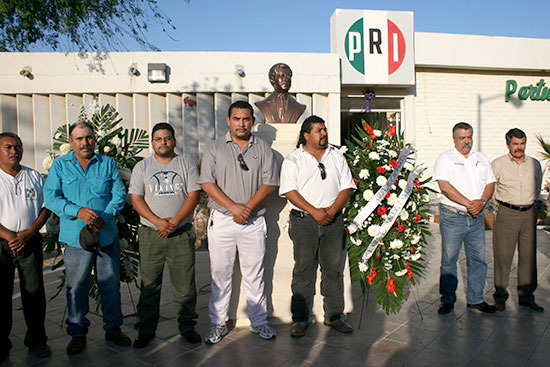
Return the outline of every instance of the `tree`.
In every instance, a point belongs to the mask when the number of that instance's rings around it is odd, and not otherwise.
[[[170,18],[161,11],[157,4],[157,0],[0,0],[0,51],[28,51],[33,44],[42,43],[56,50],[60,47],[60,41],[69,43],[79,51],[123,50],[122,36],[129,36],[139,43],[144,49],[159,50],[148,41],[145,35],[149,27],[153,23],[159,24],[166,33],[166,28],[175,29]]]

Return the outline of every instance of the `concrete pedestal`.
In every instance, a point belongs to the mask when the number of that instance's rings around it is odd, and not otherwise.
[[[294,263],[293,256],[293,245],[287,231],[288,225],[289,209],[285,199],[279,197],[277,190],[267,200],[267,211],[265,216],[268,228],[267,249],[265,259],[265,285],[270,321],[275,322],[279,321],[285,323],[291,322],[290,304],[291,300],[291,282]],[[257,124],[254,128],[254,134],[271,144],[276,156],[279,166],[287,155],[295,149],[301,125],[297,124]],[[236,319],[238,325],[245,325],[249,323],[245,296],[241,284],[241,277],[237,263],[233,280],[233,295],[230,310],[230,319]],[[345,313],[350,312],[354,309],[351,294],[351,285],[348,261],[346,256],[344,275],[345,297]],[[317,281],[312,313],[315,319],[323,321],[324,317],[322,297],[319,288],[319,281]],[[320,280],[320,271],[316,278]]]

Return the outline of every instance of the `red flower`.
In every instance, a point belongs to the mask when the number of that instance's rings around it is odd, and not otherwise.
[[[353,178],[353,180],[356,186],[357,186],[358,182],[359,181],[355,178]]]
[[[351,232],[347,229],[345,233],[347,234],[345,235],[349,235],[350,233]]]
[[[371,285],[374,279],[377,275],[377,268],[372,268],[371,272],[367,277],[369,285],[370,283]]]
[[[396,134],[396,125],[394,124],[388,126],[388,130],[385,135],[388,136],[392,137],[393,136]]]
[[[387,209],[384,207],[382,206],[378,208],[378,215],[383,215],[387,213]]]
[[[417,188],[417,192],[421,192],[420,188]]]
[[[383,174],[385,173],[385,168],[380,166],[376,168],[378,172],[378,173]]]
[[[374,134],[371,134],[370,136],[372,140],[374,140],[378,137]]]
[[[414,183],[416,187],[417,185],[417,188],[420,184],[417,178],[416,180],[415,178]]]
[[[365,144],[366,148],[370,148],[370,144],[368,142]]]
[[[393,168],[395,169],[398,165],[398,162],[395,160],[393,160],[389,162],[389,165]]]
[[[414,276],[413,271],[411,269],[409,264],[405,264],[405,266],[407,270],[408,278],[409,282],[411,281]]]
[[[384,198],[387,199],[389,198],[391,194],[390,193],[389,191],[388,191]]]
[[[395,293],[396,285],[394,284],[395,280],[390,278],[387,283],[386,288],[389,292],[393,294]]]
[[[364,129],[368,134],[372,134],[373,136],[373,130],[371,126],[367,123],[364,124]]]
[[[400,233],[404,231],[405,229],[405,225],[402,224],[397,227],[397,231]]]
[[[414,217],[414,221],[415,223],[419,223],[421,219],[421,216],[419,214],[415,214]]]
[[[413,253],[413,254],[417,251],[413,246],[411,249],[411,253]]]
[[[381,255],[379,254],[376,255],[377,260],[380,260],[381,259]]]

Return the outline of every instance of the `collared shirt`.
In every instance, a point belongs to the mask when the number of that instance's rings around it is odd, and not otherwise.
[[[242,152],[237,144],[233,142],[229,133],[211,142],[206,148],[201,161],[201,173],[198,180],[198,184],[215,183],[230,199],[239,204],[246,204],[262,185],[279,186],[279,170],[272,150],[268,143],[259,138],[252,135]],[[209,197],[208,207],[227,215],[233,215],[230,211]],[[252,216],[264,215],[265,211],[263,202],[253,211]],[[241,153],[248,170],[242,170],[237,157]]]
[[[317,208],[323,208],[330,207],[336,199],[340,191],[351,188],[356,189],[350,169],[343,154],[339,151],[331,146],[327,147],[321,160],[326,172],[326,179],[322,179],[319,164],[315,157],[300,147],[291,152],[283,162],[281,170],[281,183],[278,195],[282,196],[291,191],[297,191],[308,203]],[[289,202],[291,209],[302,210],[296,207]]]
[[[0,169],[0,223],[9,230],[15,232],[20,232],[28,229],[36,220],[40,212],[44,206],[44,198],[43,191],[44,181],[40,173],[28,167],[22,166],[20,171],[15,177],[7,173]]]
[[[133,170],[128,193],[143,196],[144,200],[151,211],[159,218],[170,218],[176,215],[187,200],[189,192],[200,191],[200,186],[196,183],[198,174],[196,165],[189,160],[182,156],[176,155],[169,163],[161,163],[153,156],[147,158],[137,163]],[[159,230],[156,226],[144,217],[139,217],[142,224],[155,230]],[[178,224],[178,228],[192,221],[193,213],[192,213]]]
[[[433,177],[434,181],[441,180],[448,181],[457,191],[470,200],[480,199],[482,195],[486,185],[496,181],[488,159],[483,153],[471,151],[467,158],[454,148],[439,156],[434,168]],[[449,199],[442,192],[440,202],[443,204],[451,206],[459,210],[466,212],[467,208]]]
[[[511,204],[521,206],[533,204],[540,194],[542,179],[542,171],[540,163],[537,159],[525,155],[525,160],[520,165],[509,153],[494,160],[491,165],[496,178],[495,199]]]
[[[119,171],[114,160],[108,157],[98,154],[93,155],[84,172],[73,152],[55,159],[51,167],[44,188],[45,206],[60,217],[60,226],[59,241],[75,247],[79,247],[79,233],[87,223],[77,218],[78,211],[85,207],[93,210],[106,222],[98,236],[101,247],[111,245],[118,233],[116,222],[116,215],[124,206],[126,199],[126,193],[124,184],[120,178]]]

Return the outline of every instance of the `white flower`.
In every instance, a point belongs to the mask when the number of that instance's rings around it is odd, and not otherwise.
[[[354,208],[358,208],[358,206],[359,206],[357,202],[355,203],[354,204]]]
[[[59,139],[61,136],[62,135],[60,131],[59,131],[54,135],[54,139]]]
[[[369,159],[374,160],[379,160],[380,158],[379,154],[376,152],[370,152],[369,155]]]
[[[64,143],[60,145],[59,149],[62,155],[69,153],[72,149],[69,143]]]
[[[44,169],[48,170],[50,169],[53,162],[52,158],[49,156],[48,156],[43,159],[42,165]]]
[[[368,227],[368,232],[369,236],[374,237],[379,234],[380,230],[380,227],[377,225],[372,225]]]
[[[106,133],[104,130],[99,130],[97,133],[98,137],[102,138],[103,137],[107,134]]]
[[[364,264],[366,263],[361,262],[357,265],[359,266],[359,270],[362,272],[366,272],[368,269],[368,265]]]
[[[411,260],[416,261],[420,259],[421,258],[421,254],[420,252],[416,252],[416,253],[411,255]]]
[[[419,234],[415,234],[412,239],[411,242],[411,244],[415,245],[416,244],[420,241],[421,237]]]
[[[376,180],[377,185],[379,186],[383,186],[387,181],[387,179],[383,176],[378,176]]]
[[[356,239],[352,236],[350,236],[350,241],[356,246],[360,246],[362,242],[360,239]]]
[[[407,185],[407,181],[403,179],[401,179],[398,181],[398,185],[401,189],[405,189],[405,188]]]
[[[407,206],[407,207],[411,208],[412,211],[415,211],[416,209],[416,204],[415,202],[411,200]]]
[[[395,272],[395,275],[398,277],[400,277],[406,274],[408,272],[406,271],[408,270],[405,269]]]
[[[390,157],[394,158],[398,156],[398,153],[397,152],[393,150],[389,150],[388,153],[390,156]]]
[[[401,220],[404,221],[405,221],[409,218],[409,214],[407,210],[403,209],[402,209],[399,215]]]
[[[430,198],[428,194],[424,194],[423,196],[422,194],[422,201],[427,202],[431,201],[430,200]]]
[[[382,146],[386,146],[390,144],[388,141],[384,140],[380,140],[379,139],[378,144]]]
[[[387,200],[388,205],[392,206],[396,203],[398,198],[396,193],[392,193],[388,199]]]
[[[398,249],[402,248],[404,244],[403,243],[402,241],[398,239],[395,239],[390,242],[390,248],[394,249]]]
[[[359,178],[362,179],[367,179],[369,177],[369,173],[368,169],[362,169],[359,174]]]
[[[363,198],[367,201],[369,201],[374,195],[373,191],[369,189],[368,189],[363,192]]]
[[[399,254],[395,254],[390,257],[390,258],[394,260],[398,260],[400,259],[400,255]]]
[[[384,268],[387,270],[389,270],[393,268],[393,264],[392,266],[391,262],[387,262],[385,263],[384,264]]]
[[[110,143],[117,147],[122,143],[121,139],[117,136],[114,136],[110,141]]]
[[[111,149],[109,146],[105,146],[103,150],[105,152],[103,153],[108,153]]]
[[[353,162],[353,166],[356,166],[360,159],[357,155]]]
[[[373,130],[373,134],[377,137],[380,137],[382,134],[381,130]]]
[[[407,170],[409,171],[413,171],[414,170],[414,166],[411,163],[407,162],[406,162],[403,167]]]

